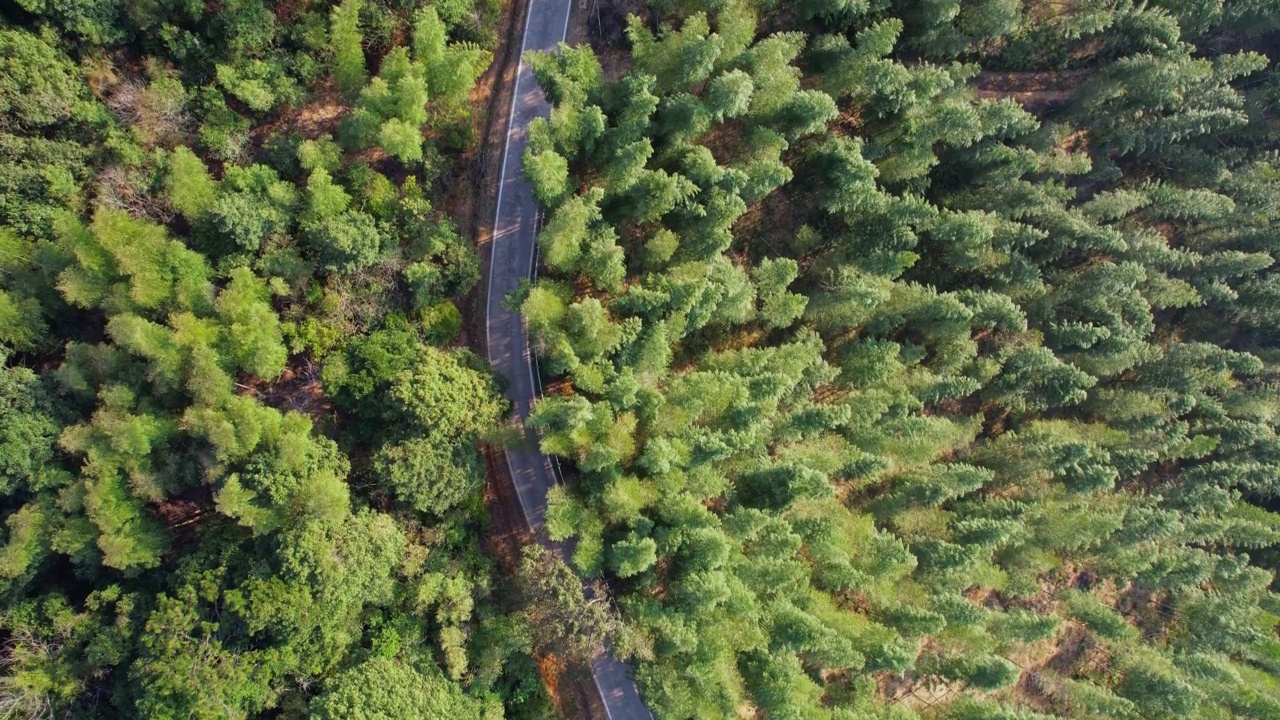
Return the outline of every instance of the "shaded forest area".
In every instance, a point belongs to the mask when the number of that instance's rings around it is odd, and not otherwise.
[[[1280,597],[1276,593],[1280,511],[1280,234],[1280,12],[1272,2],[1171,1],[666,0],[627,20],[624,63],[613,46],[568,48],[532,61],[556,109],[533,128],[524,170],[549,218],[539,238],[543,272],[519,297],[544,369],[569,381],[533,413],[546,450],[576,468],[576,482],[553,490],[547,523],[553,539],[575,538],[577,570],[608,579],[621,612],[612,647],[633,663],[642,694],[658,718],[1037,720],[1041,718],[1280,718]]]

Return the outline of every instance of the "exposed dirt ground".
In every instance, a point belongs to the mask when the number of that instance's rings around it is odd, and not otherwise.
[[[1087,80],[1092,70],[1082,70],[1012,72],[982,71],[971,81],[981,98],[990,99],[1010,97],[1016,100],[1031,113],[1041,117],[1063,105],[1073,97],[1080,85]]]

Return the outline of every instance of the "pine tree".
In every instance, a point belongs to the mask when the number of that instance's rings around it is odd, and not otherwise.
[[[181,146],[175,149],[170,159],[169,173],[167,184],[170,202],[177,211],[192,220],[200,219],[209,209],[215,200],[217,186],[210,176],[203,162],[187,148]]]
[[[679,31],[666,26],[656,39],[650,34],[639,17],[630,16],[626,33],[632,44],[632,54],[640,72],[651,75],[656,79],[658,89],[665,93],[691,90],[710,76],[723,48],[723,41],[717,34],[712,32],[706,15],[701,13],[686,17]]]

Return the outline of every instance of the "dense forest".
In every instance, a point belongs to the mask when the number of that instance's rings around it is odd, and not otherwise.
[[[0,500],[4,522],[0,559],[0,718],[542,718],[552,714],[533,658],[538,642],[511,579],[482,548],[484,471],[477,444],[507,411],[485,362],[457,345],[463,320],[456,303],[480,278],[479,256],[448,211],[472,193],[460,159],[477,144],[473,84],[491,62],[500,7],[492,1],[314,3],[20,0],[4,6],[0,35]]]
[[[590,3],[596,43],[527,57],[555,110],[530,128],[524,171],[545,211],[538,278],[509,301],[522,309],[549,388],[531,421],[569,479],[552,493],[546,532],[573,548],[570,565],[531,544],[519,558],[492,551],[481,445],[502,446],[509,407],[485,361],[465,348],[481,264],[468,223],[482,184],[467,168],[479,145],[488,89],[475,86],[499,50],[500,0],[346,0],[329,3],[14,0],[0,17],[0,718],[550,718],[558,712],[549,666],[583,667],[605,642],[628,662],[658,719],[996,720],[1280,717],[1280,80],[1280,10],[1272,0],[667,0]]]
[[[543,273],[519,298],[545,371],[569,380],[534,411],[545,449],[575,467],[575,481],[554,491],[547,526],[553,538],[575,538],[574,565],[610,580],[622,617],[613,648],[632,661],[642,694],[658,718],[956,718],[1280,718],[1280,597],[1275,593],[1280,527],[1280,285],[1280,79],[1280,10],[1273,1],[692,0],[658,3],[626,22],[624,49],[576,47],[532,60],[555,112],[533,128],[524,169],[549,217],[539,237]]]

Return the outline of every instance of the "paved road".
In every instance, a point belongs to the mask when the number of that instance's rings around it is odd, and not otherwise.
[[[507,393],[521,422],[527,419],[538,392],[526,330],[519,314],[502,308],[503,298],[516,289],[521,279],[532,276],[538,210],[522,171],[522,160],[527,141],[527,126],[534,118],[549,115],[549,107],[528,65],[522,61],[518,70],[501,172],[487,287],[486,314],[487,353],[493,366],[508,381]],[[538,532],[544,524],[547,492],[557,478],[549,458],[540,453],[535,435],[527,428],[523,443],[506,449],[506,459],[527,525],[544,541],[545,535]],[[651,715],[640,699],[626,665],[607,653],[592,664],[592,676],[604,704],[606,720],[653,720]],[[552,50],[565,38],[571,0],[530,0],[521,51]]]

